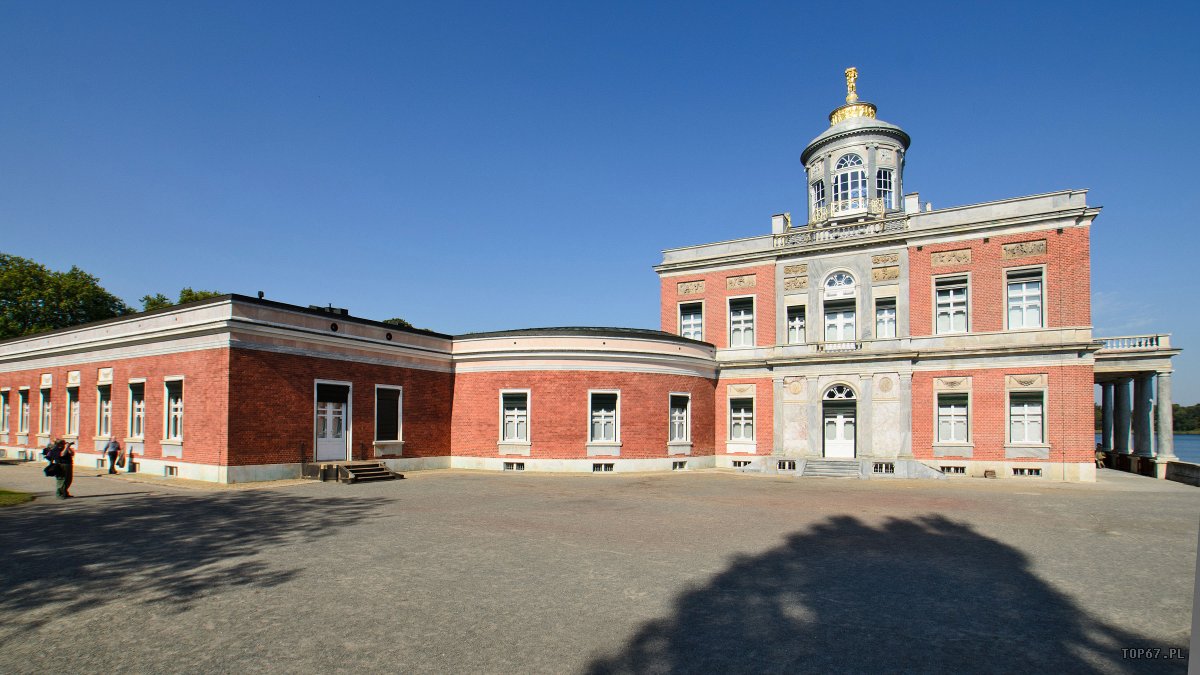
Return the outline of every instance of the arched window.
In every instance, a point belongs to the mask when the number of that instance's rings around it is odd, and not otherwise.
[[[836,172],[833,177],[833,209],[835,213],[861,210],[867,207],[867,179],[862,159],[858,154],[850,153],[840,157],[835,167]]]
[[[853,296],[855,291],[855,281],[852,275],[843,271],[832,273],[826,280],[825,285],[825,298]]]
[[[848,386],[839,384],[832,387],[825,393],[824,400],[853,400],[856,398],[854,392]]]

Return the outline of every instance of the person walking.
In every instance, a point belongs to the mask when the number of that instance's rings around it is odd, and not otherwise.
[[[68,491],[73,481],[73,460],[75,455],[74,444],[59,440],[60,448],[55,454],[54,462],[58,465],[58,471],[56,475],[56,496],[60,499],[65,499],[73,497]]]
[[[117,459],[121,449],[119,442],[115,438],[111,438],[104,447],[104,451],[107,455],[108,459],[108,474],[117,474],[116,467]]]

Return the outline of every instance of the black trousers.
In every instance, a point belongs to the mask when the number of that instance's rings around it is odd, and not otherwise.
[[[73,464],[69,463],[59,463],[60,474],[56,477],[56,496],[61,499],[69,497],[69,489],[73,481]]]
[[[117,472],[115,468],[118,452],[111,451],[107,452],[108,458],[108,474],[116,474]]]

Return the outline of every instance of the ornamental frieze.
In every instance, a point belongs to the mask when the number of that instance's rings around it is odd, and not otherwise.
[[[1009,375],[1006,379],[1008,388],[1036,388],[1046,386],[1046,374],[1029,374],[1027,375]]]
[[[877,154],[877,164],[891,164],[893,161],[893,155],[891,151],[886,149],[880,149]]]
[[[81,379],[80,375],[80,371],[68,371],[67,376],[67,382],[68,386],[75,385],[79,385]]]
[[[934,389],[944,391],[968,391],[971,387],[971,377],[943,377],[934,379]]]
[[[756,286],[756,275],[752,274],[745,275],[730,277],[727,278],[727,289],[732,290],[748,288],[752,288]]]
[[[888,253],[886,254],[872,255],[872,265],[882,265],[895,264],[899,262],[899,253]]]
[[[972,254],[971,249],[961,249],[949,251],[937,252],[931,254],[931,264],[936,267],[958,265],[971,263],[972,259]]]
[[[1047,248],[1047,241],[1043,239],[1033,241],[1023,242],[1003,245],[1003,259],[1010,259],[1041,255],[1045,255]]]
[[[755,396],[756,384],[730,384],[727,389],[728,395],[731,396],[743,396],[747,395],[751,396]]]
[[[784,267],[784,273],[785,277],[789,277],[802,275],[806,275],[808,268],[807,264],[797,264],[793,265],[788,265]]]
[[[784,282],[784,291],[794,291],[807,290],[808,286],[808,276],[800,276],[798,277],[786,278]]]
[[[889,266],[887,267],[881,267],[872,269],[872,279],[877,282],[882,281],[895,280],[900,278],[900,270],[899,266]]]
[[[688,295],[703,294],[705,290],[705,283],[702,279],[698,281],[684,282],[678,283],[677,290],[678,295]]]

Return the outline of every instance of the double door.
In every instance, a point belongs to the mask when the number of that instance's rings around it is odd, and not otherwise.
[[[825,410],[823,423],[824,431],[824,456],[828,458],[855,458],[855,450],[856,419],[854,410],[835,410]]]

